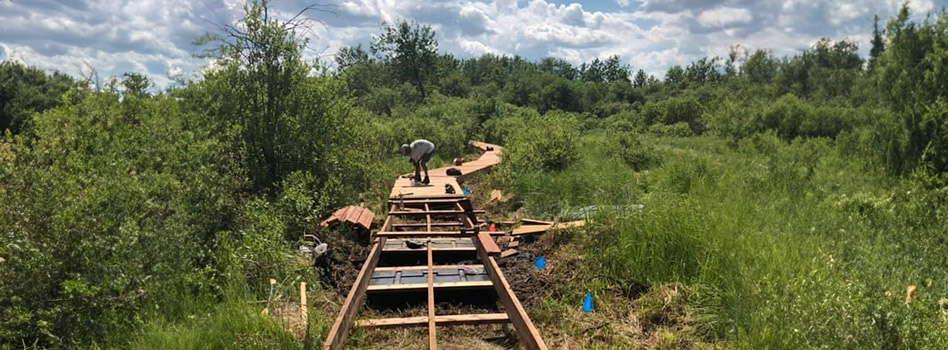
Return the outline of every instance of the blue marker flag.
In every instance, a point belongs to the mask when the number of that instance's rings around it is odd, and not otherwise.
[[[465,196],[469,196],[470,194],[470,190],[466,187],[464,187],[462,192]]]
[[[541,256],[537,258],[534,263],[537,269],[544,269],[545,267],[545,260],[544,256]]]
[[[589,313],[593,311],[593,303],[592,294],[589,292],[587,292],[583,302],[583,308],[584,312]]]

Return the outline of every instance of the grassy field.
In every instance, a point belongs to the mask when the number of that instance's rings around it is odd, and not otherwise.
[[[553,215],[593,204],[598,210],[590,217],[597,224],[573,236],[562,252],[584,247],[583,274],[544,304],[552,310],[544,320],[571,330],[554,315],[577,307],[586,290],[594,293],[602,312],[616,314],[616,309],[633,308],[637,326],[624,333],[618,327],[601,342],[586,334],[573,334],[591,348],[626,348],[616,344],[623,336],[639,338],[647,347],[680,346],[707,343],[747,349],[854,348],[942,348],[948,344],[948,282],[943,279],[945,239],[943,217],[925,206],[929,196],[943,195],[946,189],[926,190],[915,185],[912,179],[897,180],[841,150],[833,140],[817,139],[788,143],[769,135],[754,136],[734,145],[711,137],[661,138],[650,140],[664,164],[638,173],[609,156],[611,135],[594,133],[583,136],[583,152],[576,166],[562,172],[522,174],[513,182],[530,215]],[[908,286],[918,288],[910,303],[905,301]],[[631,305],[620,300],[631,296]],[[625,321],[615,318],[616,327]]]

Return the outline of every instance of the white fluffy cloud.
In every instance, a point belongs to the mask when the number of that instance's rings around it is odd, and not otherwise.
[[[670,65],[684,65],[703,56],[725,55],[732,45],[739,44],[750,49],[769,48],[779,55],[794,54],[822,37],[855,40],[866,53],[873,14],[885,18],[896,13],[903,0],[628,0],[564,3],[552,0],[326,0],[327,11],[314,11],[307,14],[321,23],[306,34],[310,39],[306,58],[328,59],[343,46],[369,43],[381,24],[407,18],[436,28],[441,51],[460,57],[478,56],[486,53],[519,55],[532,60],[554,55],[575,63],[617,54],[630,65],[660,76]],[[190,43],[204,32],[217,32],[216,25],[232,23],[239,17],[245,0],[46,0],[18,1],[0,0],[0,59],[18,59],[31,64],[76,75],[91,65],[104,77],[131,71],[149,75],[161,87],[192,76],[208,63],[191,55],[200,50]],[[304,0],[274,0],[277,16],[286,16],[312,2]],[[916,15],[942,7],[945,0],[914,0],[909,5]]]
[[[704,11],[697,17],[697,22],[707,27],[715,27],[717,28],[726,27],[739,24],[746,24],[752,21],[752,15],[749,10],[742,8],[721,7]]]

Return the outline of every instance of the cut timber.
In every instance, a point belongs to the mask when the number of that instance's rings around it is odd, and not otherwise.
[[[519,241],[513,240],[507,244],[507,248],[515,248],[519,247]]]
[[[335,350],[342,349],[351,328],[353,318],[361,307],[366,295],[366,291],[370,279],[369,277],[377,264],[385,239],[381,237],[373,246],[354,283],[343,304],[339,314],[332,326],[323,345],[323,350]]]
[[[500,254],[500,258],[505,258],[516,255],[520,252],[519,251],[515,249],[509,249],[504,251]]]
[[[437,348],[436,341],[436,327],[434,294],[433,277],[434,279],[433,262],[432,245],[429,241],[427,245],[427,308],[428,314],[429,346],[429,350],[434,350]],[[430,223],[430,216],[429,218],[429,225]]]
[[[528,225],[553,225],[554,223],[555,222],[539,220],[525,218],[521,218],[521,222]]]
[[[435,227],[456,227],[463,226],[463,224],[459,222],[432,222],[429,226]],[[423,223],[412,223],[392,224],[393,228],[412,227],[424,227],[428,226],[427,222]]]
[[[462,237],[471,237],[471,234],[460,231],[379,231],[374,234],[378,237],[455,237],[453,236]],[[492,235],[504,235],[508,233],[503,231],[491,231],[489,232],[485,231],[481,233]]]
[[[426,291],[428,287],[428,283],[413,283],[411,284],[374,285],[367,287],[366,292],[372,292],[406,291]],[[465,289],[488,288],[492,287],[493,285],[491,281],[465,281],[463,282],[435,282],[431,285],[433,289]]]
[[[347,206],[336,211],[328,218],[319,224],[323,227],[327,227],[330,225],[341,222],[345,222],[362,227],[367,230],[369,229],[374,218],[374,214],[369,210],[360,206]]]
[[[442,215],[447,214],[462,214],[467,213],[463,210],[419,210],[415,211],[409,210],[412,208],[406,208],[406,210],[402,210],[392,211],[387,214],[392,215],[419,215],[438,214]],[[486,212],[483,210],[474,210],[473,213],[476,214],[483,214]]]
[[[484,248],[488,255],[496,255],[500,254],[500,250],[495,241],[491,238],[489,234],[485,232],[478,232],[477,238],[479,241],[479,245]]]
[[[440,326],[463,325],[504,324],[509,322],[509,317],[504,313],[492,313],[488,314],[443,315],[435,316],[435,323]],[[417,317],[390,318],[363,320],[356,321],[356,325],[360,327],[381,328],[398,327],[427,326],[429,318],[425,316]]]
[[[536,234],[543,233],[552,230],[564,229],[569,228],[580,227],[585,224],[585,220],[575,221],[562,223],[558,223],[547,225],[523,225],[517,228],[515,228],[512,232],[513,235],[517,235]]]
[[[526,312],[516,297],[493,256],[488,255],[483,247],[479,247],[478,254],[484,265],[489,277],[508,316],[526,350],[546,350],[548,349]]]

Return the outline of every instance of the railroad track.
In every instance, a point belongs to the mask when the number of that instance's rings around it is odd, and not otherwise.
[[[428,350],[437,349],[439,327],[460,325],[511,324],[525,349],[534,350],[547,348],[532,322],[509,285],[496,261],[500,251],[492,235],[499,233],[481,231],[477,216],[481,212],[474,209],[469,199],[462,193],[456,177],[446,175],[446,168],[430,170],[431,186],[413,187],[404,177],[396,180],[389,202],[389,212],[380,230],[372,235],[372,247],[329,332],[323,346],[324,350],[344,349],[347,338],[353,327],[377,328],[428,327]],[[368,294],[419,293],[427,294],[427,316],[355,320]],[[492,290],[496,293],[504,312],[451,315],[436,314],[435,297],[437,293],[464,291],[481,294]],[[498,162],[501,148],[495,145],[472,142],[474,146],[486,151],[479,159],[460,167],[464,176],[489,168]],[[405,266],[385,263],[388,261],[428,261],[425,265],[416,264]],[[455,194],[445,194],[445,186],[455,187]]]

